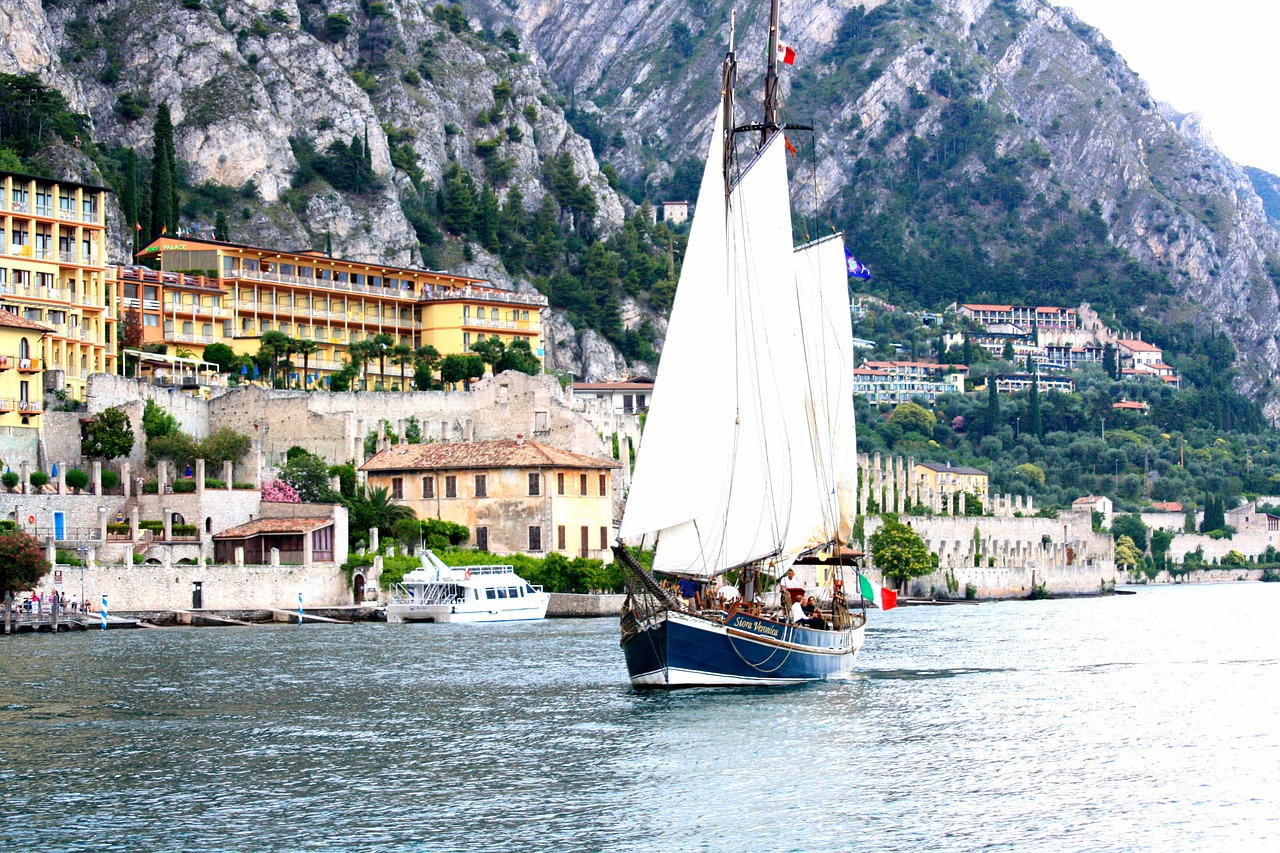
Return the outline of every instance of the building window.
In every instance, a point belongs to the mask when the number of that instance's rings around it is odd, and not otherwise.
[[[434,478],[433,476],[424,476],[421,481],[422,495],[423,499],[431,499],[435,497]]]
[[[563,550],[566,548],[566,527],[560,524],[557,528],[557,550]]]
[[[476,527],[476,546],[479,551],[488,551],[489,544],[488,539],[488,532],[487,527]]]
[[[528,475],[528,494],[531,496],[536,496],[540,495],[540,475],[535,472]]]
[[[580,473],[580,495],[585,496],[588,494],[588,477],[586,473]]]
[[[606,550],[608,547],[608,528],[604,526],[599,527],[600,539],[600,550]]]
[[[541,526],[529,526],[529,545],[528,550],[534,552],[538,552],[542,551]]]
[[[391,482],[392,486],[392,498],[398,500],[402,500],[404,496],[403,491],[403,477],[394,477]]]
[[[471,337],[470,333],[463,333],[463,349],[464,353],[469,353],[471,350]]]
[[[563,472],[557,472],[556,476],[557,480],[557,495],[565,495],[565,477]]]
[[[589,551],[589,528],[583,525],[580,529],[580,556],[586,558]]]
[[[145,314],[143,316],[143,325],[150,327],[159,327],[159,315]]]
[[[479,498],[483,497],[487,497],[487,475],[480,474],[482,475],[475,475],[475,496]]]
[[[599,495],[603,497],[607,494],[607,489],[608,475],[602,472],[599,476]]]
[[[445,498],[457,498],[457,477],[454,475],[447,475],[445,478]]]

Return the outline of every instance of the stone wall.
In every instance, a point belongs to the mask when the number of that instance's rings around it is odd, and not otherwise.
[[[47,472],[51,471],[53,463],[58,463],[60,471],[63,466],[83,467],[81,453],[81,418],[87,416],[82,412],[49,411],[44,414],[40,438],[40,467]],[[13,465],[13,469],[17,471],[17,465]]]
[[[1152,580],[1140,573],[1125,573],[1122,577],[1122,583],[1133,584],[1169,584],[1190,583],[1194,584],[1251,581],[1260,581],[1263,573],[1261,569],[1234,568],[1230,569],[1213,569],[1199,570],[1173,576],[1168,571],[1161,571]]]
[[[1246,557],[1258,557],[1264,555],[1268,546],[1280,549],[1280,531],[1259,531],[1257,532],[1238,532],[1230,538],[1214,539],[1204,534],[1179,534],[1174,536],[1170,546],[1169,555],[1176,562],[1183,562],[1188,554],[1199,548],[1203,549],[1203,558],[1207,561],[1221,560],[1228,552],[1234,550]]]
[[[939,571],[910,582],[910,595],[927,595],[948,590],[948,579],[960,596],[968,583],[977,587],[977,596],[985,598],[1016,597],[1028,594],[1033,586],[1043,583],[1048,591],[1061,594],[1098,592],[1102,584],[1114,584],[1117,578],[1112,537],[1093,532],[1089,512],[1063,511],[1058,518],[1020,517],[905,516],[900,520],[916,529],[929,551],[939,555]],[[878,517],[867,518],[865,532],[868,538],[882,524]],[[975,541],[975,527],[980,535]]]
[[[0,427],[0,473],[7,469],[17,472],[24,462],[33,469],[38,463],[39,432],[35,429],[26,427],[7,427]]]
[[[325,458],[331,465],[362,460],[364,437],[385,422],[402,437],[408,417],[418,417],[424,440],[448,441],[514,438],[517,434],[561,448],[598,457],[610,456],[594,426],[570,407],[568,397],[554,377],[544,375],[532,377],[511,371],[473,383],[471,392],[379,392],[313,393],[252,388],[235,389],[210,402],[210,432],[227,425],[253,437],[268,469],[281,465],[289,448],[296,445]]]
[[[353,594],[341,567],[331,564],[316,566],[284,566],[168,565],[98,565],[92,568],[63,567],[63,590],[68,598],[80,600],[81,590],[96,611],[103,593],[109,594],[109,612],[192,608],[193,582],[202,582],[202,605],[208,609],[238,609],[273,608],[296,610],[300,591],[305,608],[354,604]],[[53,587],[51,574],[41,588]]]

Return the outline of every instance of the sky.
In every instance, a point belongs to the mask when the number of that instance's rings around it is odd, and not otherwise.
[[[1257,166],[1280,176],[1280,111],[1275,108],[1280,72],[1280,4],[1270,0],[1051,0],[1055,5],[1072,8],[1082,20],[1103,32],[1130,67],[1146,81],[1154,97],[1182,113],[1200,112],[1218,148],[1241,165]]]

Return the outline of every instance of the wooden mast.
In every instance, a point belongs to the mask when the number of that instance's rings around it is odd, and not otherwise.
[[[773,134],[777,132],[781,125],[778,102],[778,86],[779,80],[777,71],[778,53],[778,33],[780,0],[771,0],[767,55],[767,69],[765,79],[763,107],[763,119],[761,133],[761,146],[765,144]]]

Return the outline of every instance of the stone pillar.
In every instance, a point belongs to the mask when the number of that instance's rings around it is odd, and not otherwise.
[[[56,486],[57,494],[62,495],[66,494],[67,487],[65,479],[66,466],[65,463],[58,465],[58,475],[56,481]]]
[[[329,483],[332,490],[335,494],[340,493],[341,483],[341,478],[336,475],[329,477]]]
[[[168,482],[168,465],[167,461],[161,460],[157,464],[156,468],[157,474],[157,496],[160,497],[166,494]]]
[[[23,461],[20,465],[20,473],[23,493],[29,495],[31,492],[30,475],[29,462]]]
[[[270,551],[270,561],[269,565],[273,567],[280,567],[280,553],[278,548],[273,547]]]
[[[887,511],[884,501],[881,472],[881,454],[878,452],[872,456],[872,495],[878,505],[878,511],[883,513]]]
[[[131,469],[127,460],[121,462],[120,471],[120,477],[123,488],[123,495],[127,501],[133,493],[134,485],[132,481]]]
[[[129,519],[130,529],[130,537],[131,541],[136,542],[139,538],[139,508],[137,504],[130,505]]]
[[[102,495],[102,464],[101,460],[93,460],[91,467],[91,485],[94,495]]]
[[[232,461],[224,461],[222,468],[222,479],[224,480],[226,489],[230,491],[233,487],[234,467]]]
[[[195,481],[197,498],[203,511],[203,500],[205,485],[206,464],[204,459],[200,458],[195,461],[194,476]]]
[[[160,550],[161,551],[162,568],[167,571],[172,568],[172,549],[167,547]]]
[[[252,481],[255,488],[259,490],[262,488],[263,454],[260,448],[254,453],[255,465],[255,469]]]
[[[87,568],[93,570],[97,568],[97,550],[95,546],[89,546],[87,550]]]
[[[234,562],[237,567],[243,567],[245,564],[245,554],[243,546],[236,546],[234,550]]]
[[[98,506],[97,511],[98,535],[99,540],[105,543],[107,538],[107,525],[108,521],[107,510],[105,506]]]
[[[309,567],[313,564],[313,539],[312,532],[308,531],[302,534],[303,544],[303,565]]]
[[[172,510],[161,501],[162,510],[161,508],[163,528],[163,533],[165,541],[172,541]]]
[[[379,549],[379,529],[376,527],[372,527],[369,531],[368,551],[375,554]]]
[[[51,565],[56,565],[56,541],[51,533],[46,544],[46,558]]]

